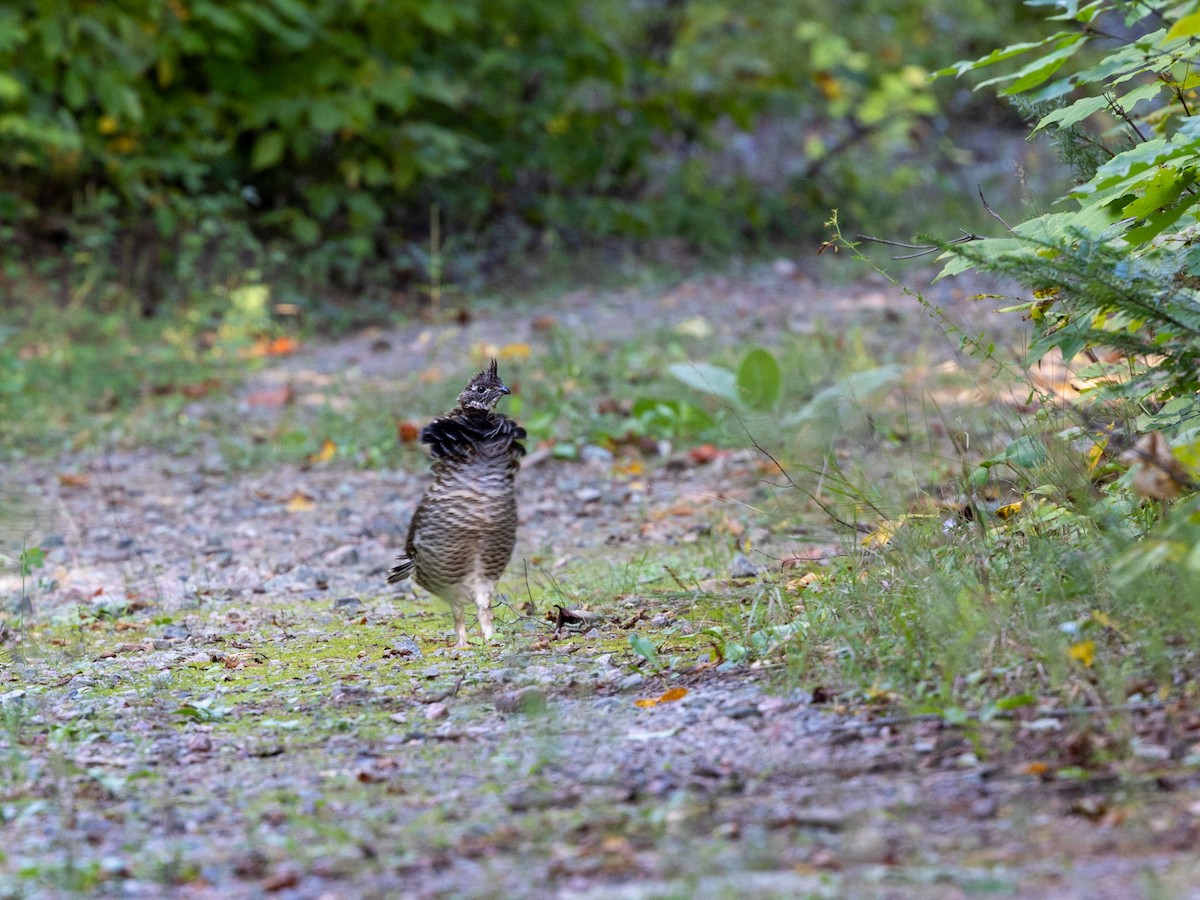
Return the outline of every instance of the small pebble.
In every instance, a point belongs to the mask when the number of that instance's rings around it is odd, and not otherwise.
[[[731,578],[738,579],[757,578],[761,570],[745,554],[738,553],[731,562],[729,572]]]
[[[632,673],[621,680],[619,684],[619,690],[624,691],[630,691],[642,685],[645,681],[645,677],[640,673]]]
[[[522,713],[529,714],[544,711],[547,704],[547,698],[544,692],[537,688],[531,686],[497,695],[494,702],[496,710],[503,713]]]

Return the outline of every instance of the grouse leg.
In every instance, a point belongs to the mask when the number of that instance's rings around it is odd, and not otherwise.
[[[494,622],[494,614],[491,606],[492,600],[490,591],[483,589],[476,594],[476,602],[484,643],[490,643],[495,635]]]

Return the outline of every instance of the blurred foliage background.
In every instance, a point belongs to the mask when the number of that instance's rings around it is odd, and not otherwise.
[[[949,121],[975,123],[1009,115],[993,101],[946,81],[930,83],[927,72],[1036,30],[1036,19],[1016,5],[972,0],[866,0],[847,5],[805,0],[589,0],[112,0],[11,0],[0,9],[0,206],[3,302],[9,310],[34,298],[101,311],[127,308],[149,314],[185,308],[210,287],[268,279],[277,296],[308,304],[313,293],[394,304],[409,286],[447,278],[466,283],[517,263],[526,254],[615,242],[643,246],[668,238],[700,252],[745,250],[818,232],[831,207],[841,207],[843,222],[867,221],[911,235],[912,188],[933,185],[957,163]]]

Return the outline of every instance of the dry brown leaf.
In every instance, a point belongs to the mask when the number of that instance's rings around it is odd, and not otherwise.
[[[691,461],[698,465],[702,465],[710,463],[724,454],[711,444],[703,444],[687,450],[687,454]]]
[[[1122,454],[1121,461],[1133,467],[1134,475],[1131,487],[1139,496],[1157,500],[1169,500],[1177,497],[1184,491],[1195,487],[1191,474],[1186,467],[1174,457],[1169,443],[1160,432],[1151,432],[1141,438],[1132,449]]]
[[[229,669],[242,669],[253,666],[262,665],[264,661],[262,657],[255,653],[225,653],[221,659],[223,666]]]
[[[251,406],[266,407],[283,407],[291,404],[295,398],[294,388],[290,385],[283,386],[285,387],[264,389],[252,392],[244,398],[246,403]]]
[[[397,434],[398,438],[401,443],[413,443],[419,438],[421,431],[421,426],[409,420],[402,420],[397,422]]]
[[[290,337],[279,337],[272,339],[264,338],[257,341],[250,349],[247,355],[254,357],[264,357],[290,355],[300,348],[300,342]]]
[[[89,486],[90,481],[86,474],[66,473],[59,473],[58,478],[60,485],[71,488],[83,488]]]

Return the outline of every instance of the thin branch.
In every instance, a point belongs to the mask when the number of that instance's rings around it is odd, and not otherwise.
[[[911,254],[896,255],[890,258],[896,261],[901,261],[913,259],[929,255],[943,249],[947,246],[960,245],[984,239],[983,237],[961,229],[963,235],[944,244],[914,244],[871,236],[860,233],[855,236],[859,240],[918,251]]]
[[[739,414],[732,406],[726,405],[727,409],[732,413],[739,423],[747,437],[758,451],[768,458],[782,474],[791,487],[799,491],[811,500],[831,519],[842,527],[859,534],[860,529],[855,525],[845,521],[839,517],[825,504],[812,493],[798,485],[774,456],[761,445],[752,434]]]
[[[997,213],[993,210],[987,202],[980,185],[978,189],[979,196],[985,210],[994,218],[998,221],[1011,233],[1015,233],[1013,228]]]

